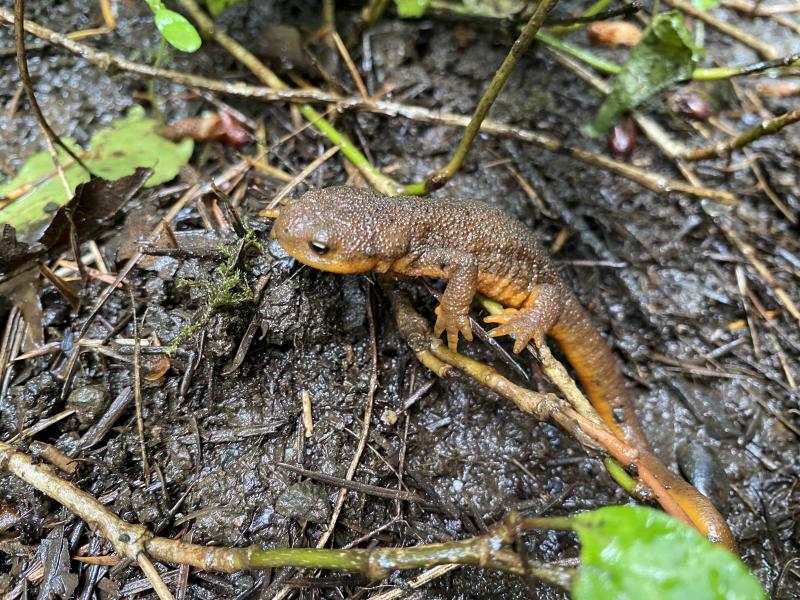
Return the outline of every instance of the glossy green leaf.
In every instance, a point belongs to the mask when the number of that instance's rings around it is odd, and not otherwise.
[[[629,57],[620,74],[616,77],[611,91],[601,106],[596,116],[584,129],[585,134],[595,136],[603,134],[626,112],[634,108],[649,98],[677,81],[690,79],[696,64],[701,54],[701,49],[694,47],[682,15],[677,10],[658,14],[652,21],[640,41],[631,51]]]
[[[179,50],[186,52],[194,52],[200,48],[202,42],[199,34],[193,25],[181,14],[165,8],[161,8],[154,13],[155,24],[168,43]]]
[[[398,15],[402,18],[419,18],[424,14],[430,4],[430,0],[395,0],[395,4],[397,9]]]
[[[187,163],[193,151],[194,143],[188,138],[177,144],[158,135],[158,122],[145,117],[144,110],[138,105],[131,109],[126,117],[116,120],[110,128],[97,131],[91,141],[89,150],[85,151],[70,140],[64,140],[87,164],[98,175],[111,181],[133,173],[137,167],[149,167],[154,170],[145,186],[153,186],[173,179],[178,173],[180,167]],[[59,155],[71,190],[69,196],[65,191],[48,152],[41,152],[33,155],[27,160],[14,179],[5,185],[0,185],[0,197],[29,185],[34,186],[31,191],[0,210],[0,224],[9,223],[16,229],[18,238],[25,242],[34,241],[49,222],[55,209],[64,204],[74,193],[76,186],[89,180],[89,175],[61,151]]]
[[[613,506],[577,515],[570,520],[581,541],[581,564],[577,572],[572,591],[575,600],[721,600],[766,600],[766,596],[759,583],[739,559],[724,548],[707,540],[697,532],[662,512],[649,508],[633,506]]]

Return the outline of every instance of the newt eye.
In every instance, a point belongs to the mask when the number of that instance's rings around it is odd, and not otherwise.
[[[310,249],[317,254],[322,255],[326,254],[330,250],[329,246],[325,243],[315,240],[311,240],[309,244]]]

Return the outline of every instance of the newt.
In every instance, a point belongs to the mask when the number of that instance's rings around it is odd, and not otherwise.
[[[272,235],[292,258],[319,270],[342,274],[391,271],[404,276],[440,278],[447,281],[438,309],[433,335],[446,334],[448,346],[455,351],[461,334],[469,342],[473,340],[468,310],[477,292],[501,304],[506,309],[501,314],[486,316],[484,321],[498,325],[488,332],[493,336],[514,336],[514,353],[520,353],[531,340],[541,341],[545,335],[554,339],[574,369],[592,405],[613,433],[639,450],[661,482],[675,493],[677,502],[705,534],[735,548],[734,540],[722,517],[705,497],[672,473],[649,453],[647,441],[632,407],[614,355],[530,228],[497,208],[474,200],[387,196],[368,189],[339,186],[312,190],[281,208],[272,228]]]

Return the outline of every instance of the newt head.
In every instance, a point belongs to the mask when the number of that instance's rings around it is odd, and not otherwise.
[[[330,190],[347,190],[347,188],[329,188],[310,191],[282,207],[272,226],[272,235],[289,255],[307,265],[320,270],[343,274],[362,273],[381,269],[383,262],[374,249],[376,247],[371,240],[373,232],[368,214],[364,214],[364,206],[353,206],[345,194],[330,193]]]

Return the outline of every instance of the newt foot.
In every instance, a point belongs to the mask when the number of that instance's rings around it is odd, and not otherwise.
[[[449,349],[455,352],[457,348],[459,333],[470,343],[473,339],[472,331],[468,312],[464,313],[460,313],[445,309],[440,305],[435,311],[437,317],[434,329],[434,336],[438,338],[445,330],[447,333],[447,341]]]
[[[513,353],[519,353],[533,340],[538,344],[543,342],[545,336],[557,322],[561,312],[560,295],[558,289],[551,285],[540,285],[533,291],[529,300],[522,309],[506,308],[502,313],[485,317],[484,322],[499,324],[488,332],[490,336],[495,337],[511,335],[515,338]]]

